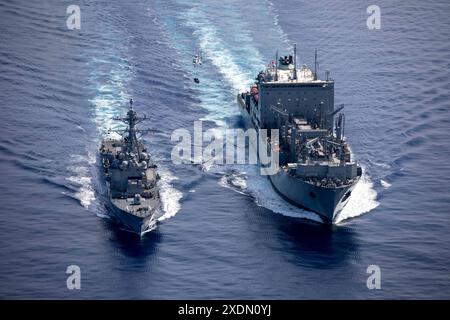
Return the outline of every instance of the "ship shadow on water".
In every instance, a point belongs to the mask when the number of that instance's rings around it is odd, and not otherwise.
[[[257,240],[263,242],[272,247],[274,242],[278,250],[285,258],[292,263],[302,267],[324,269],[329,269],[341,267],[347,263],[349,259],[358,255],[358,249],[357,236],[354,230],[348,227],[321,223],[303,218],[298,218],[286,216],[274,213],[262,212],[267,210],[265,209],[257,212],[258,217],[250,219],[253,221],[259,221],[259,228],[265,230],[254,233],[256,237],[261,238]]]
[[[297,257],[300,259],[294,259],[294,262],[304,266],[325,269],[337,267],[345,263],[347,259],[357,252],[357,244],[355,241],[354,231],[346,227],[312,222],[305,219],[299,219],[287,218],[294,221],[282,222],[278,226],[284,236],[280,239],[286,244],[287,251],[293,253],[293,257]]]
[[[125,256],[133,258],[145,258],[153,255],[157,251],[157,247],[161,240],[162,235],[159,231],[158,226],[153,230],[148,232],[141,236],[133,232],[126,229],[121,225],[112,217],[109,219],[103,219],[103,223],[106,231],[109,236],[109,239],[112,243],[114,248],[118,248]]]

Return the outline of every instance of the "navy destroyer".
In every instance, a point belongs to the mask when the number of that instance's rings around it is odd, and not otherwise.
[[[145,120],[147,116],[139,117],[133,109],[133,100],[130,101],[129,109],[126,116],[113,118],[126,124],[126,129],[113,131],[120,134],[120,138],[105,138],[102,142],[99,150],[101,162],[108,191],[107,209],[128,229],[141,235],[155,228],[157,215],[161,205],[159,191],[157,184],[159,177],[156,170],[156,166],[151,160],[146,148],[138,135],[151,130],[138,130],[135,125]]]
[[[247,128],[268,129],[268,143],[272,151],[278,154],[279,166],[277,172],[269,176],[272,185],[281,196],[293,204],[319,214],[325,222],[332,223],[338,214],[347,203],[355,186],[362,174],[362,168],[351,158],[351,154],[344,136],[345,117],[342,111],[344,105],[334,108],[334,83],[327,70],[325,80],[319,79],[317,71],[317,50],[315,54],[314,70],[304,65],[297,69],[296,56],[296,47],[293,55],[278,57],[278,52],[275,60],[270,62],[265,70],[259,73],[249,91],[237,94],[238,105]],[[279,129],[279,141],[270,141],[270,129]]]

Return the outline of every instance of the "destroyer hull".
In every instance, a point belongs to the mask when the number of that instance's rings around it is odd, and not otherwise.
[[[276,174],[267,175],[273,187],[285,200],[294,205],[307,210],[312,211],[320,215],[326,223],[332,223],[341,210],[345,207],[350,198],[351,193],[359,179],[359,177],[350,185],[333,188],[322,187],[311,184],[297,177],[290,175],[284,170],[280,168]],[[237,98],[240,112],[246,129],[250,128],[254,128],[251,122],[250,116],[239,94]]]
[[[144,234],[145,232],[153,230],[156,224],[156,220],[153,214],[149,216],[144,218],[133,215],[128,212],[121,209],[115,205],[112,201],[108,201],[107,207],[110,213],[122,224],[129,230],[134,232],[140,235]]]
[[[135,233],[142,235],[145,233],[154,229],[156,225],[156,209],[152,214],[145,217],[141,217],[133,214],[127,211],[122,209],[114,203],[114,201],[111,197],[110,193],[108,192],[108,200],[106,206],[108,210],[113,216],[121,224],[126,227],[126,229]],[[107,183],[108,190],[109,190],[109,183]]]

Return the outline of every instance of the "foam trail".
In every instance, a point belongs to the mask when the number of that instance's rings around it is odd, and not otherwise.
[[[251,85],[253,76],[250,71],[247,72],[242,69],[236,61],[236,58],[228,48],[227,44],[223,42],[219,34],[218,30],[203,17],[201,12],[197,6],[188,11],[188,18],[187,25],[195,29],[194,34],[198,39],[199,45],[202,52],[220,72],[224,78],[232,87],[234,91],[239,92],[247,89]],[[261,65],[261,59],[258,59],[259,55],[258,51],[254,49],[252,57],[255,56]]]
[[[75,193],[75,197],[79,200],[81,205],[85,208],[88,209],[89,206],[94,199],[95,201],[95,195],[91,185],[92,179],[91,177],[81,176],[72,176],[67,178],[67,180],[73,183],[79,187],[79,190]],[[82,167],[79,168],[83,169]]]
[[[96,90],[97,94],[91,101],[94,106],[94,121],[96,124],[99,131],[100,135],[104,136],[108,134],[108,130],[122,128],[123,124],[112,119],[115,117],[121,115],[126,111],[125,107],[131,96],[125,92],[128,82],[132,79],[133,74],[130,68],[120,64],[117,69],[113,69],[107,74],[93,75],[94,82],[97,82],[95,90]],[[99,77],[106,77],[107,77],[106,83],[95,78]]]
[[[273,24],[283,40],[283,42],[287,44],[289,47],[293,47],[292,46],[287,35],[279,24],[279,14],[278,14],[274,5],[271,1],[266,1],[267,3],[270,14],[273,16]]]
[[[288,203],[277,194],[270,183],[269,179],[265,176],[260,175],[260,168],[256,165],[245,166],[246,171],[235,171],[230,174],[226,174],[220,179],[219,184],[242,194],[250,195],[258,206],[264,207],[276,213],[291,217],[307,219],[322,223],[323,221],[320,216],[312,212],[301,209]],[[241,170],[244,168],[240,167],[238,168]]]
[[[370,178],[367,174],[363,173],[363,174],[353,191],[348,203],[347,204],[335,219],[335,223],[338,224],[342,222],[347,219],[362,215],[362,214],[367,213],[376,208],[380,204],[377,200],[377,193],[373,187],[373,184]]]
[[[67,180],[78,188],[74,195],[76,199],[78,199],[83,207],[87,209],[90,205],[95,199],[95,194],[94,190],[92,186],[92,178],[90,174],[89,168],[90,160],[87,160],[81,156],[77,155],[71,155],[71,165],[69,165],[67,169],[71,172],[72,175],[66,178]]]
[[[160,191],[161,199],[163,206],[163,210],[164,212],[162,216],[158,218],[158,221],[162,221],[170,218],[176,215],[180,208],[180,201],[182,197],[182,192],[176,189],[172,186],[171,182],[178,179],[178,178],[172,175],[168,170],[159,165],[158,172],[161,178],[159,182]]]
[[[390,187],[392,184],[382,179],[380,179],[380,184],[381,182],[382,187],[386,189]]]
[[[252,42],[248,39],[242,39],[242,44],[241,51],[244,51],[247,58],[252,60],[248,63],[253,67],[244,69],[240,64],[242,61],[240,55],[236,55],[229,47],[228,43],[222,38],[219,31],[208,19],[203,11],[198,7],[194,7],[188,10],[186,17],[187,17],[186,26],[194,29],[193,34],[207,63],[212,64],[226,82],[226,85],[216,77],[206,74],[201,75],[206,78],[208,85],[203,85],[198,88],[201,101],[200,107],[210,112],[201,119],[204,120],[214,121],[216,125],[225,127],[227,124],[223,119],[230,116],[238,114],[238,109],[234,108],[235,94],[246,89],[252,83],[253,73],[259,68],[263,66],[259,51],[247,44]]]

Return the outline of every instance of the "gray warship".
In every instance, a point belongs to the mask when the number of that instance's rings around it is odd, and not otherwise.
[[[279,167],[276,173],[268,176],[275,190],[290,203],[305,209],[318,213],[326,223],[333,223],[336,217],[349,200],[353,189],[362,175],[362,169],[352,158],[348,145],[344,137],[345,116],[342,112],[343,106],[334,107],[334,82],[329,76],[329,71],[326,71],[326,80],[319,80],[317,69],[317,50],[315,54],[314,70],[304,65],[297,69],[296,46],[293,55],[278,57],[278,51],[275,60],[270,62],[265,70],[259,73],[249,91],[237,94],[237,100],[246,128],[268,129],[268,143],[272,151],[278,153]],[[279,129],[279,142],[270,141],[270,129]]]
[[[125,130],[112,130],[120,134],[120,138],[107,138],[103,139],[99,150],[100,158],[108,191],[107,207],[110,213],[120,221],[128,229],[141,235],[156,228],[157,216],[161,206],[159,191],[157,184],[159,176],[156,170],[156,166],[151,160],[146,148],[138,135],[151,130],[138,130],[135,125],[145,120],[147,116],[139,117],[133,109],[133,102],[131,98],[128,113],[123,117],[118,117],[113,119],[124,122],[127,126]]]

